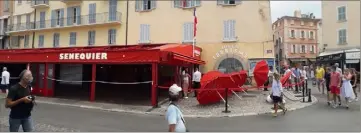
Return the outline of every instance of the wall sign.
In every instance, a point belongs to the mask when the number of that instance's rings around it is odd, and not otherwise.
[[[100,53],[60,53],[59,56],[59,60],[107,60],[107,53],[103,52],[98,52]]]
[[[245,53],[239,50],[237,46],[235,45],[225,45],[227,46],[223,46],[222,49],[217,52],[213,57],[213,59],[217,59],[223,56],[224,55],[229,54],[233,54],[240,57],[240,58],[245,59],[247,57]]]
[[[360,59],[360,52],[353,52],[351,53],[346,53],[346,59]]]

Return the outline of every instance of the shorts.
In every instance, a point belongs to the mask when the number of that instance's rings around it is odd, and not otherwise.
[[[193,81],[193,88],[195,89],[199,89],[201,87],[200,82],[197,82]]]
[[[6,91],[4,90],[9,89],[8,86],[8,85],[1,84],[0,87],[1,90]]]
[[[338,94],[336,95],[340,94],[340,88],[339,88],[335,86],[332,86],[330,87],[331,91],[332,94]]]
[[[283,102],[283,98],[278,96],[272,96],[273,103],[282,103]]]

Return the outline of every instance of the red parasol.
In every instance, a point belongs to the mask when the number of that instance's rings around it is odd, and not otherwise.
[[[253,72],[254,78],[256,82],[258,87],[263,86],[265,82],[266,82],[268,78],[268,74],[269,70],[267,62],[264,60],[257,62],[257,64],[256,64]]]
[[[207,82],[208,82],[216,78],[221,75],[222,75],[222,73],[218,71],[212,71],[208,72],[202,76],[201,80],[201,84]]]
[[[218,90],[216,89],[234,88],[238,88],[238,86],[233,80],[230,75],[226,74],[221,74],[216,78],[210,81],[206,82],[203,83],[201,87],[198,91],[197,99],[200,105],[201,104],[207,104],[219,102],[222,98],[223,97],[225,97],[226,92],[222,90]],[[231,91],[228,91],[229,94],[231,94]],[[212,90],[213,89],[215,90]]]
[[[233,91],[242,91],[240,87],[242,87],[246,81],[247,76],[247,72],[243,70],[239,72],[236,72],[229,74],[238,87]]]
[[[290,70],[288,73],[284,74],[280,80],[282,84],[282,86],[286,86],[284,85],[287,83],[287,79],[288,80],[292,73]]]

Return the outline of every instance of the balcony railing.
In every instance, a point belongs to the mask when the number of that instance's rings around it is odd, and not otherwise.
[[[80,3],[84,0],[61,0],[63,3],[68,4],[73,4]]]
[[[31,7],[36,8],[45,8],[49,7],[49,0],[32,0],[31,3]]]
[[[35,24],[35,28],[34,26],[34,22],[23,23],[10,25],[8,27],[9,32],[16,32],[23,31],[36,30],[51,29],[58,28],[71,27],[78,26],[95,25],[104,24],[117,23],[121,24],[121,13],[119,12],[111,13],[105,12],[107,13],[102,13],[94,14],[79,16],[63,18],[58,19],[54,19],[42,21],[37,21]]]

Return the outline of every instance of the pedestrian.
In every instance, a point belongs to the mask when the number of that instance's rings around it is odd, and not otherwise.
[[[299,93],[299,89],[300,83],[299,85],[301,75],[301,71],[299,70],[299,66],[296,66],[293,71],[294,76],[295,75],[294,79],[295,85],[295,93]]]
[[[342,95],[345,99],[345,105],[347,109],[349,108],[348,103],[355,98],[355,95],[353,91],[351,82],[349,81],[352,79],[352,75],[350,71],[350,69],[345,69],[344,72],[342,79],[343,80],[342,87]]]
[[[307,79],[308,81],[306,66],[302,67],[301,68],[301,80],[303,80],[303,88],[306,89],[302,91],[308,90],[307,89],[308,87],[308,83]]]
[[[277,115],[277,113],[279,105],[280,103],[282,110],[283,108],[283,113],[285,114],[287,110],[283,101],[283,89],[282,85],[280,81],[280,75],[276,72],[274,73],[273,73],[272,90],[271,97],[274,104],[274,111],[275,111],[273,115],[275,118]]]
[[[328,67],[326,69],[324,80],[325,79],[326,88],[327,92],[327,101],[328,105],[331,105],[331,98],[332,100],[331,96],[330,87],[331,73],[331,69],[332,68]]]
[[[351,70],[351,73],[352,77],[350,81],[352,85],[353,90],[355,97],[355,101],[358,101],[357,87],[357,83],[359,78],[357,75],[357,73],[355,69],[353,68],[349,69]]]
[[[310,75],[312,83],[315,88],[316,85],[315,72],[314,68],[310,68]]]
[[[269,66],[268,77],[264,85],[264,91],[268,91],[268,86],[270,82],[270,78],[272,77],[273,73],[271,70],[273,70],[272,66]]]
[[[187,99],[188,97],[189,82],[190,81],[189,78],[190,80],[190,75],[189,75],[187,70],[185,67],[183,71],[182,70],[182,75],[183,83],[182,81],[183,94],[183,98]]]
[[[285,87],[289,90],[292,89],[290,90],[294,89],[292,87],[292,78],[295,77],[295,76],[291,70],[289,68],[289,66],[285,66],[285,74],[289,73],[290,72],[291,72],[291,75],[287,81],[287,87]]]
[[[1,81],[1,88],[0,88],[2,92],[6,92],[7,95],[9,91],[10,76],[10,73],[8,72],[6,67],[3,67],[3,71],[1,77],[2,78]]]
[[[340,73],[336,72],[336,68],[338,68],[334,65],[333,67],[332,65],[332,71],[330,77],[330,87],[333,100],[332,106],[335,108],[337,107],[337,103],[336,98],[337,98],[339,102],[338,101],[338,106],[341,106],[340,90],[341,84],[341,77]]]
[[[325,71],[322,66],[318,65],[316,69],[316,78],[317,86],[320,93],[321,91],[321,87],[322,89],[322,94],[324,94],[324,88],[325,90],[324,86],[323,82],[324,84],[324,77]]]
[[[33,108],[35,99],[35,97],[31,96],[30,93],[30,85],[33,80],[33,78],[32,74],[30,70],[23,70],[19,76],[20,80],[21,81],[17,84],[13,85],[9,90],[9,92],[6,99],[5,107],[11,109],[9,118],[10,132],[18,132],[18,131],[21,125],[23,130],[25,132],[31,132],[33,129],[32,125],[31,112]]]
[[[342,70],[343,69],[339,68],[339,63],[335,63],[334,65],[336,66],[336,72],[340,73],[341,76],[342,74]]]
[[[179,107],[178,103],[180,95],[180,92],[183,90],[175,84],[173,84],[169,89],[169,94],[170,104],[167,109],[166,115],[166,119],[168,123],[169,128],[168,131],[171,132],[187,132],[187,128],[186,127],[184,118],[182,113]]]
[[[193,78],[192,79],[193,83],[193,87],[191,88],[195,89],[194,92],[194,97],[197,97],[197,88],[198,90],[201,86],[200,82],[201,80],[201,75],[202,77],[201,73],[200,73],[198,68],[195,68],[195,72],[193,74]]]

